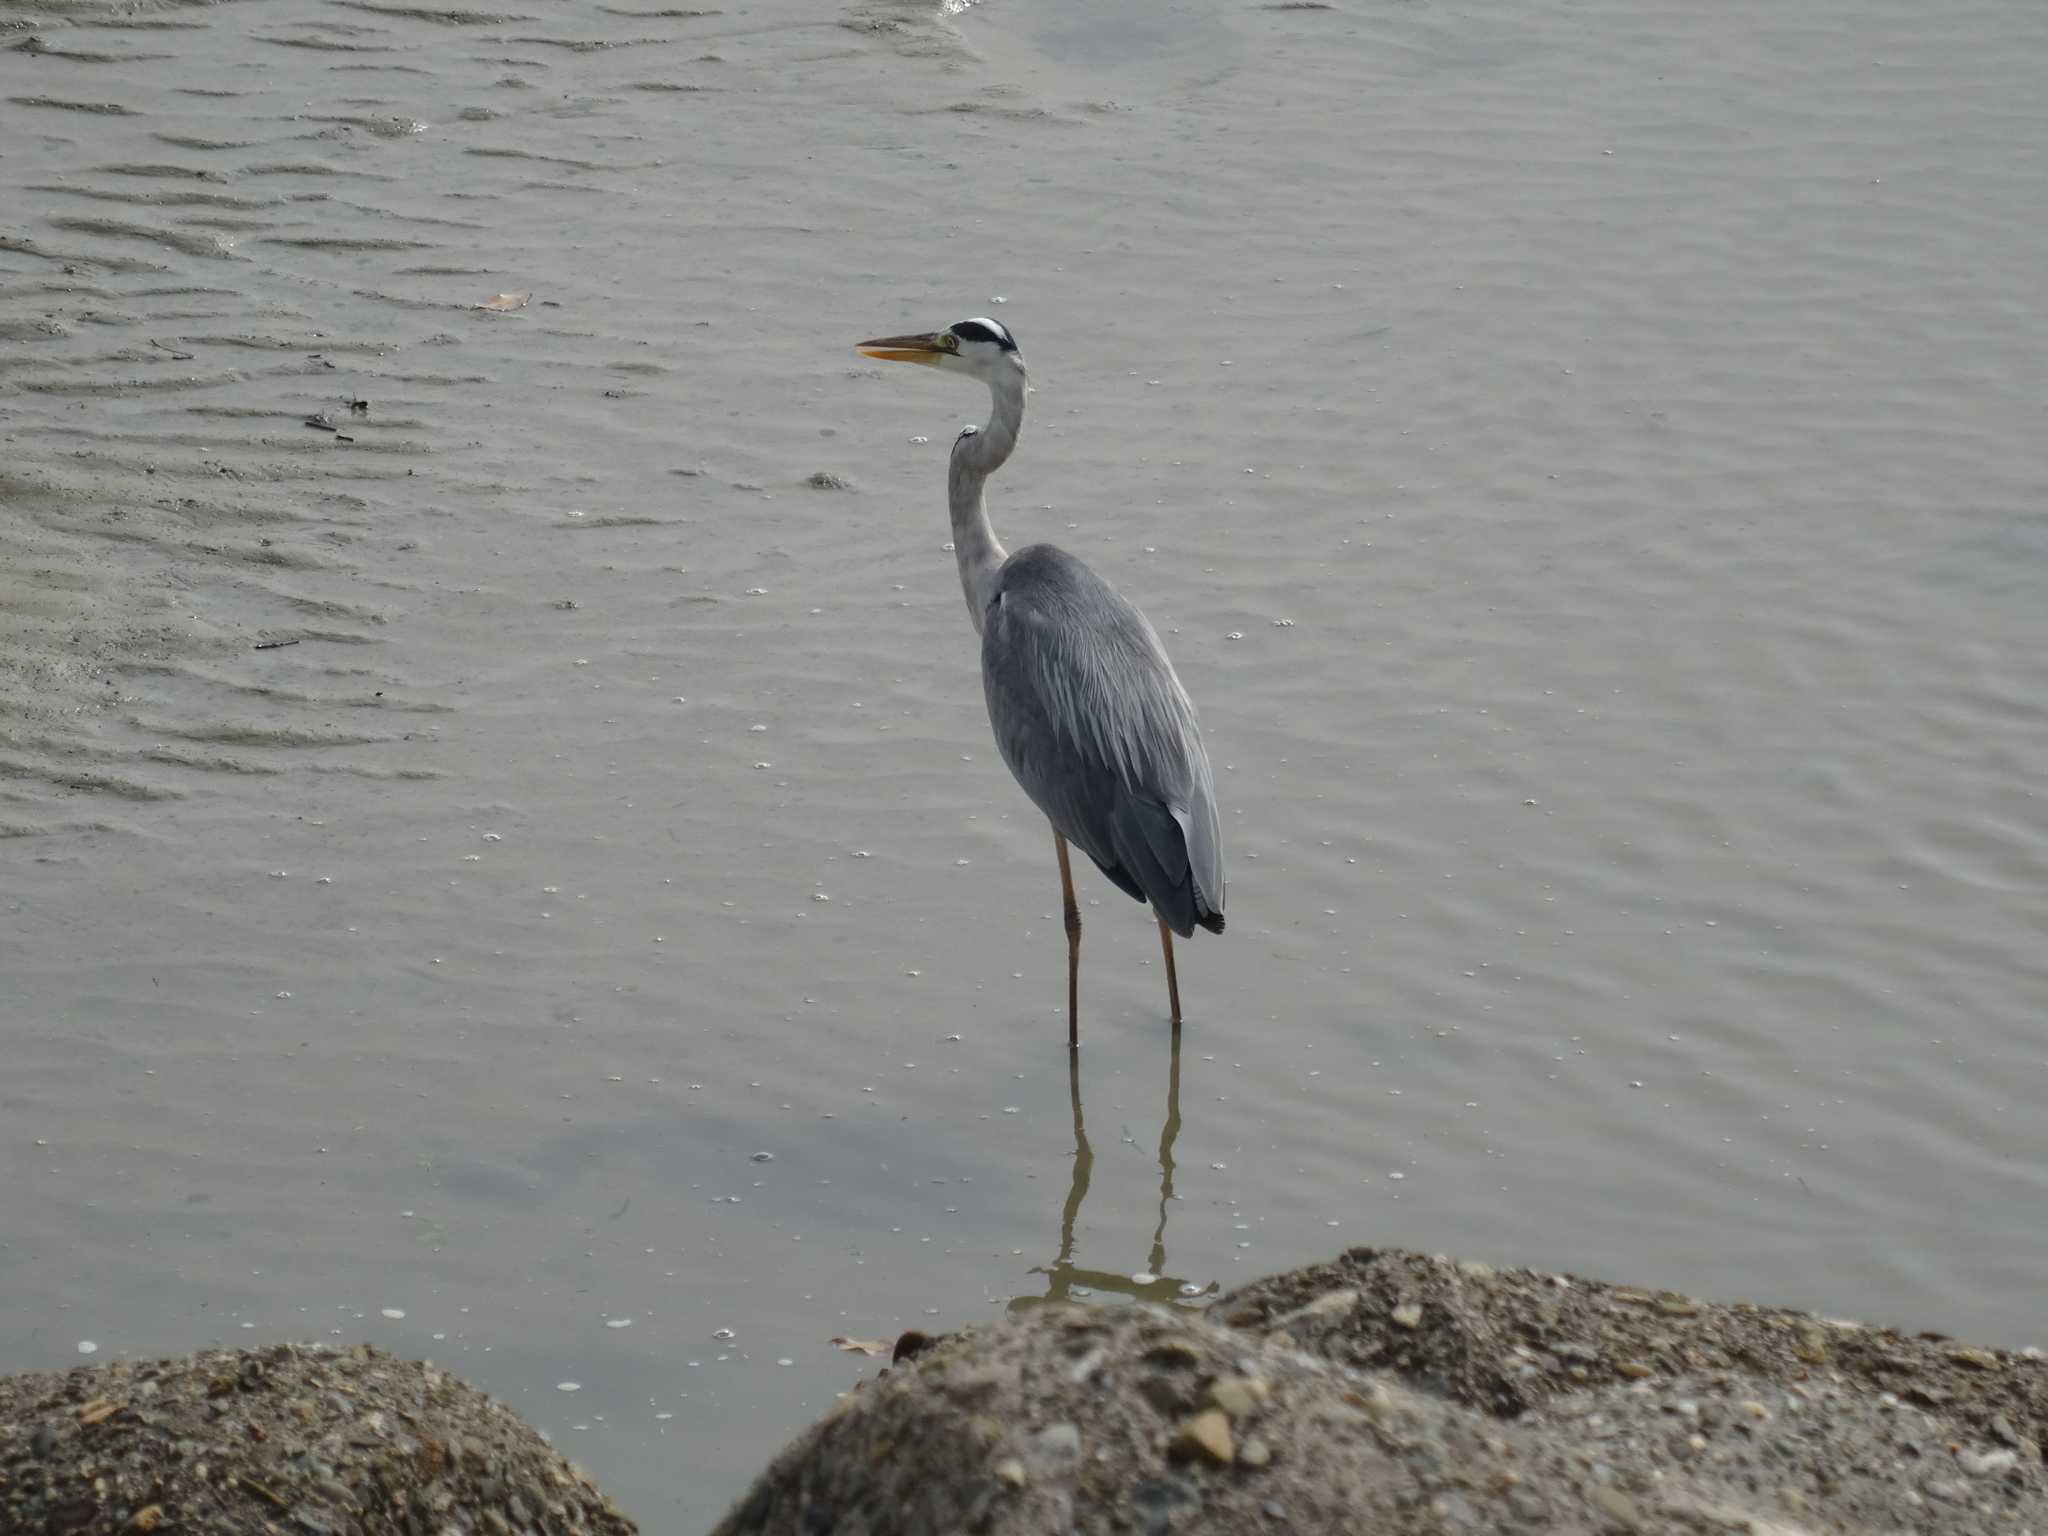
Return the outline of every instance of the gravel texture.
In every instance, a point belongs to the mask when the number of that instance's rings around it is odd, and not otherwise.
[[[1398,1252],[1356,1250],[1335,1261],[1258,1283],[1207,1310],[1042,1308],[1014,1321],[945,1337],[855,1391],[781,1454],[718,1528],[718,1536],[872,1536],[932,1532],[1747,1532],[1754,1536],[1831,1532],[2048,1532],[2040,1442],[2048,1369],[2040,1360],[1805,1316]]]
[[[226,1350],[152,1362],[119,1362],[53,1373],[0,1377],[0,1536],[162,1532],[167,1536],[427,1536],[475,1532],[501,1536],[627,1536],[638,1528],[511,1410],[442,1370],[359,1346],[349,1351],[283,1344],[259,1350]]]
[[[2048,1533],[2048,1361],[1854,1323],[1397,1251],[1359,1249],[1226,1295],[1207,1309],[1044,1307],[988,1328],[898,1342],[899,1361],[849,1394],[779,1455],[717,1529],[717,1536],[1010,1536],[1014,1533],[1550,1533]],[[637,1528],[509,1409],[434,1367],[373,1351],[285,1345],[0,1379],[0,1536],[166,1531],[224,1536],[620,1536]]]
[[[1935,1332],[1908,1334],[1781,1309],[1703,1301],[1683,1295],[1524,1269],[1501,1269],[1398,1250],[1358,1248],[1330,1261],[1260,1280],[1216,1300],[1211,1319],[1264,1334],[1283,1329],[1296,1345],[1338,1364],[1393,1372],[1415,1386],[1502,1417],[1512,1417],[1571,1390],[1703,1373],[1735,1372],[1786,1384],[1835,1383],[1952,1416],[1974,1436],[2020,1447],[2037,1463],[2048,1440],[2048,1363],[2037,1350],[2018,1355],[1968,1346]],[[1355,1291],[1353,1304],[1334,1308],[1328,1298]]]

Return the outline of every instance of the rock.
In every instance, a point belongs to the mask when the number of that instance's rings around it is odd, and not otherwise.
[[[1958,1463],[1969,1473],[1980,1476],[1994,1475],[2014,1470],[2019,1464],[2018,1452],[2011,1448],[1984,1452],[1963,1451],[1958,1454]]]
[[[1508,1491],[1507,1502],[1509,1511],[1515,1519],[1530,1524],[1537,1524],[1549,1521],[1550,1512],[1548,1504],[1539,1494],[1528,1488],[1514,1487]]]
[[[1174,1454],[1185,1459],[1202,1459],[1217,1465],[1229,1465],[1234,1459],[1234,1446],[1229,1419],[1221,1410],[1210,1409],[1195,1415],[1181,1425],[1172,1446]]]
[[[1039,1457],[1049,1461],[1060,1462],[1077,1460],[1081,1452],[1081,1442],[1078,1428],[1070,1422],[1047,1425],[1036,1437],[1036,1447]]]
[[[1729,1306],[1515,1269],[1486,1270],[1397,1251],[1362,1249],[1220,1298],[1206,1313],[1147,1307],[1097,1311],[1049,1306],[947,1337],[931,1354],[868,1384],[782,1454],[716,1536],[807,1536],[806,1509],[841,1511],[834,1536],[881,1532],[847,1511],[903,1511],[893,1529],[1012,1536],[1078,1531],[1114,1536],[1352,1536],[1459,1532],[1463,1536],[1610,1536],[1622,1532],[1882,1533],[1908,1527],[1930,1536],[2048,1528],[2048,1485],[2024,1430],[2048,1421],[2048,1363],[1985,1351],[1995,1370],[1951,1358],[1958,1346],[1755,1307]],[[995,1381],[965,1422],[949,1399],[948,1381],[978,1371]],[[1016,1457],[1031,1470],[1026,1485],[1006,1489],[989,1478],[990,1457]],[[1793,1358],[1802,1324],[1824,1328],[1826,1367]],[[1909,1407],[1905,1392],[1949,1393],[1938,1407]]]
[[[1167,1305],[1098,1310],[1050,1304],[987,1326],[939,1336],[846,1396],[777,1457],[718,1528],[717,1536],[870,1536],[897,1530],[1016,1536],[1079,1531],[1119,1536],[1351,1536],[1727,1533],[2048,1531],[2048,1477],[2035,1436],[2048,1420],[2048,1360],[1752,1306],[1716,1304],[1522,1270],[1477,1267],[1399,1251],[1356,1249],[1331,1262],[1255,1283],[1198,1312]],[[526,1536],[531,1531],[623,1536],[636,1527],[508,1410],[442,1371],[358,1346],[346,1352],[288,1345],[0,1379],[0,1533],[358,1536]]]
[[[1604,1517],[1606,1522],[1627,1530],[1639,1529],[1641,1517],[1635,1501],[1619,1490],[1610,1486],[1596,1486],[1589,1491],[1588,1499],[1593,1508]]]
[[[1342,1316],[1355,1308],[1361,1295],[1356,1289],[1336,1289],[1322,1295],[1279,1320],[1276,1326],[1284,1327],[1291,1323],[1306,1319],[1324,1319]]]
[[[1240,1376],[1218,1378],[1210,1387],[1208,1396],[1210,1403],[1234,1420],[1246,1418],[1270,1398],[1270,1391],[1262,1381]]]
[[[156,1532],[208,1536],[274,1531],[281,1536],[394,1536],[413,1527],[387,1510],[419,1512],[419,1531],[495,1528],[485,1512],[516,1513],[501,1526],[523,1532],[533,1523],[522,1512],[557,1507],[547,1526],[593,1536],[631,1536],[638,1528],[508,1408],[443,1372],[362,1345],[346,1351],[283,1343],[253,1350],[214,1350],[175,1359],[113,1362],[63,1372],[0,1377],[0,1533],[73,1532],[85,1536]],[[497,1483],[488,1499],[473,1463],[491,1468]],[[452,1461],[440,1448],[461,1447]]]

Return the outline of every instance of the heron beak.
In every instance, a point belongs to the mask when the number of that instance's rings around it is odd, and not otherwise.
[[[953,350],[945,332],[874,339],[857,344],[857,351],[871,358],[934,365]]]

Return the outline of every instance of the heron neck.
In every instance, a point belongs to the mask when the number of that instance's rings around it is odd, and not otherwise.
[[[996,580],[1007,554],[989,520],[984,491],[987,478],[1007,460],[1015,446],[1023,417],[1024,381],[1020,371],[1016,377],[991,381],[992,414],[985,428],[964,432],[954,445],[949,467],[949,496],[953,539],[964,596],[976,631],[981,631],[983,615],[994,594]]]

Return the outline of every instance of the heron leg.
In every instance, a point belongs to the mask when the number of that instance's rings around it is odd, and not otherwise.
[[[1081,930],[1081,920],[1074,891],[1067,840],[1055,830],[1055,843],[1063,890],[1063,912],[1069,952],[1068,1001],[1070,1049],[1078,1049],[1078,972]]]
[[[1169,991],[1172,1023],[1177,1032],[1182,1022],[1182,1018],[1175,963],[1172,929],[1162,917],[1159,924]]]

